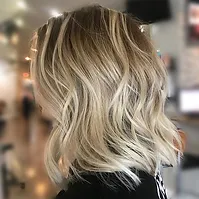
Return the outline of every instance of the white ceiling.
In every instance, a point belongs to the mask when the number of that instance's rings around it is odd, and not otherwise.
[[[51,9],[55,9],[61,12],[65,11],[69,11],[82,6],[91,4],[96,3],[100,4],[100,5],[115,9],[124,11],[125,5],[126,0],[26,0],[27,9],[23,9],[19,8],[18,4],[20,0],[1,0],[0,15],[0,23],[5,20],[10,18],[14,18],[18,15],[24,22],[24,26],[20,30],[20,39],[18,45],[14,47],[17,52],[19,60],[23,60],[28,55],[29,45],[32,34],[35,29],[47,21],[50,16],[49,12]],[[6,50],[5,46],[0,45],[0,57],[5,57],[10,54]]]

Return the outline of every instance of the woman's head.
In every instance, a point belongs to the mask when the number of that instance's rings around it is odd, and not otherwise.
[[[175,128],[164,114],[164,104],[166,96],[166,72],[153,47],[148,37],[140,31],[140,23],[132,17],[126,14],[98,6],[90,6],[72,12],[64,13],[58,17],[52,18],[36,32],[33,41],[34,54],[32,60],[31,73],[37,87],[36,95],[40,104],[53,116],[56,121],[46,150],[46,165],[50,176],[56,183],[60,183],[64,176],[63,168],[77,176],[80,172],[92,171],[107,172],[122,171],[130,176],[133,181],[137,182],[138,178],[129,168],[137,168],[153,174],[159,161],[175,164],[175,148],[172,140],[177,137]]]

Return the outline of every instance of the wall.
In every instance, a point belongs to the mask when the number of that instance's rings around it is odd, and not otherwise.
[[[5,100],[7,104],[7,111],[8,115],[6,116],[10,117],[14,115],[15,111],[14,112],[15,108],[16,90],[16,80],[17,76],[16,73],[15,66],[13,66],[6,62],[7,61],[0,60],[0,99]]]
[[[155,44],[156,48],[160,50],[162,54],[168,54],[172,56],[176,59],[178,68],[178,74],[176,78],[178,79],[178,88],[191,88],[199,86],[199,47],[194,47],[186,45],[186,38],[185,31],[186,33],[185,18],[185,0],[170,0],[171,5],[172,9],[172,13],[173,17],[172,20],[158,23],[151,25],[151,34]]]
[[[175,56],[177,56],[179,55],[180,37],[179,39],[180,30],[180,26],[179,19],[180,21],[180,16],[182,13],[182,1],[184,0],[170,0],[171,9],[172,13],[172,19],[167,21],[159,22],[152,25],[151,26],[151,35],[156,47],[161,50],[162,53],[168,53]]]

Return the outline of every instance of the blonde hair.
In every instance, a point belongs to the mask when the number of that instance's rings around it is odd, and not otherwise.
[[[140,31],[140,23],[134,18],[129,15],[99,6],[90,6],[72,12],[66,13],[48,20],[47,24],[38,29],[33,39],[34,56],[32,56],[31,75],[38,87],[35,91],[40,104],[53,116],[56,121],[47,146],[45,162],[50,178],[59,185],[68,174],[78,176],[83,172],[114,172],[118,171],[128,175],[133,182],[138,183],[140,178],[132,168],[145,171],[153,175],[159,162],[163,162],[167,164],[176,164],[175,146],[173,140],[178,140],[176,128],[164,114],[164,105],[166,97],[166,71],[147,35]]]

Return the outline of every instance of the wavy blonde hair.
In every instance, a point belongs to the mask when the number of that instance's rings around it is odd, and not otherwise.
[[[46,24],[39,28],[33,39],[33,48],[35,52],[32,56],[31,75],[37,85],[35,91],[39,102],[55,119],[55,124],[47,145],[45,162],[49,175],[54,182],[60,184],[67,174],[78,176],[83,172],[114,172],[119,171],[128,175],[133,182],[138,183],[139,177],[132,168],[145,171],[153,175],[160,161],[169,164],[176,164],[175,146],[173,140],[178,140],[176,128],[164,114],[164,105],[166,97],[166,71],[147,35],[140,32],[140,24],[136,19],[129,15],[99,6],[90,6],[72,12],[64,13],[58,17],[50,18]]]

